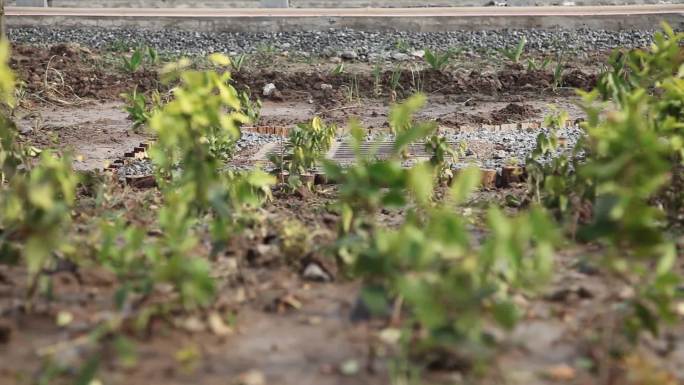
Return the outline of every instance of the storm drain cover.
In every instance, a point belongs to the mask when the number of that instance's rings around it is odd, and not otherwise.
[[[375,141],[373,142],[363,142],[360,148],[360,152],[362,156],[367,156],[375,154],[375,157],[380,159],[387,158],[391,155],[394,144],[392,141]],[[353,147],[348,142],[335,142],[325,158],[342,163],[352,163],[356,155]],[[254,155],[253,160],[258,161],[268,160],[270,156],[284,153],[286,147],[286,143],[269,143]],[[430,155],[425,149],[424,144],[420,143],[410,144],[407,149],[409,160],[417,161],[429,159]],[[455,148],[459,145],[454,142],[450,144]]]

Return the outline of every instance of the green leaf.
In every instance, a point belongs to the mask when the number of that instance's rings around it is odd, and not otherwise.
[[[389,121],[390,127],[393,133],[398,134],[412,126],[413,115],[421,109],[422,109],[428,98],[423,94],[417,93],[407,99],[403,102],[392,107],[389,116]]]
[[[499,301],[494,304],[492,311],[494,317],[498,324],[507,329],[511,330],[514,328],[520,317],[519,313],[517,309],[513,303],[509,301]]]
[[[247,174],[247,180],[252,186],[264,188],[275,184],[277,179],[273,176],[267,173],[262,170],[255,170]]]
[[[432,122],[428,123],[423,123],[409,127],[397,134],[393,147],[393,151],[395,155],[399,155],[403,151],[412,143],[425,138],[434,132],[437,127],[436,123]]]
[[[135,50],[131,57],[130,62],[130,68],[132,72],[133,72],[137,71],[142,63],[143,58],[143,54],[141,50],[137,49],[138,50]]]
[[[213,53],[208,56],[208,60],[215,65],[220,66],[226,67],[231,65],[231,61],[229,57],[225,55],[218,53]]]
[[[478,167],[473,166],[460,170],[450,189],[451,198],[455,204],[462,204],[467,200],[471,193],[477,189],[481,182],[481,173]]]
[[[416,165],[409,170],[409,186],[419,204],[423,205],[427,205],[431,200],[433,192],[433,181],[434,181],[432,168],[428,162],[424,162]]]
[[[385,289],[383,287],[375,286],[367,286],[362,289],[361,294],[361,298],[364,304],[369,310],[373,315],[378,316],[385,315],[389,313],[390,306]]]
[[[77,376],[75,381],[75,385],[90,385],[93,380],[94,380],[100,365],[100,359],[98,355],[89,358],[84,365],[80,368]]]

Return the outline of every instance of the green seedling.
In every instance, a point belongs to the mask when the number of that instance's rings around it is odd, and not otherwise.
[[[231,59],[231,67],[233,71],[237,73],[241,72],[243,68],[247,61],[247,55],[243,53],[243,54]]]
[[[448,51],[442,53],[434,52],[429,49],[425,49],[424,54],[424,60],[430,67],[434,71],[441,71],[445,69],[449,63],[452,56],[452,52]]]
[[[291,188],[295,189],[303,184],[302,175],[311,172],[320,162],[331,147],[335,138],[338,128],[334,125],[327,125],[320,118],[316,117],[309,123],[297,125],[289,134],[286,152],[279,154],[272,154],[269,158],[280,170],[288,172],[288,184]]]
[[[122,60],[123,68],[126,72],[130,73],[134,73],[138,71],[142,66],[144,57],[143,50],[139,48],[134,50],[132,55],[128,59],[126,56],[122,56]]]
[[[341,63],[337,65],[330,71],[331,75],[336,76],[342,75],[345,71],[345,67],[343,63]]]
[[[504,56],[512,62],[516,64],[519,63],[521,57],[524,52],[527,41],[526,37],[523,36],[519,41],[515,48],[511,49],[506,48],[501,51]]]

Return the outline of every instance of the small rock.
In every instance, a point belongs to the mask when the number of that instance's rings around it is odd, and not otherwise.
[[[333,88],[333,86],[329,84],[324,83],[320,85],[320,89],[324,91],[328,90],[332,90]]]
[[[263,96],[269,97],[269,96],[273,95],[276,90],[277,90],[276,86],[272,83],[267,83],[263,88]]]
[[[629,286],[626,286],[622,288],[618,294],[619,298],[623,300],[629,300],[634,298],[635,296],[635,291],[633,287]]]
[[[423,50],[418,50],[411,52],[411,56],[418,58],[423,58],[425,54],[425,51]]]
[[[183,321],[181,323],[182,328],[189,332],[194,333],[202,332],[205,331],[205,325],[198,317],[192,316],[190,317],[189,317]]]
[[[278,253],[278,249],[275,245],[265,244],[257,244],[256,247],[248,249],[246,255],[246,259],[249,264],[254,265],[265,265],[273,261],[277,258]]]
[[[302,273],[302,277],[307,280],[319,282],[328,282],[332,281],[332,277],[317,263],[311,261],[304,269]]]
[[[355,51],[349,50],[341,53],[341,58],[345,60],[354,60],[358,59],[358,55]]]
[[[347,376],[352,376],[358,374],[360,370],[360,365],[358,361],[353,359],[351,359],[342,363],[339,368],[340,373]]]
[[[342,60],[340,57],[335,56],[330,58],[330,62],[334,64],[339,64],[343,61]]]
[[[494,155],[494,159],[503,159],[507,157],[509,155],[503,150],[498,150]]]
[[[407,61],[410,59],[409,55],[408,55],[404,53],[396,52],[391,55],[391,58],[396,61]]]
[[[402,335],[401,330],[396,328],[386,328],[381,331],[378,335],[381,341],[389,345],[395,345],[399,343]]]

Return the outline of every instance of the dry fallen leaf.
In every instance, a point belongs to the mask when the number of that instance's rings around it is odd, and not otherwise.
[[[558,381],[569,381],[575,378],[576,374],[575,369],[565,364],[561,364],[559,365],[553,366],[547,369],[545,373],[549,378]]]
[[[291,294],[287,294],[277,300],[277,308],[278,312],[285,312],[288,308],[298,310],[302,308],[302,304],[295,296]]]
[[[240,375],[237,384],[240,385],[265,385],[266,383],[265,377],[263,373],[259,371],[255,370],[250,370]]]
[[[225,336],[229,335],[233,333],[233,329],[227,325],[226,325],[221,316],[218,313],[214,312],[208,315],[208,324],[210,329],[213,334],[220,336]]]

